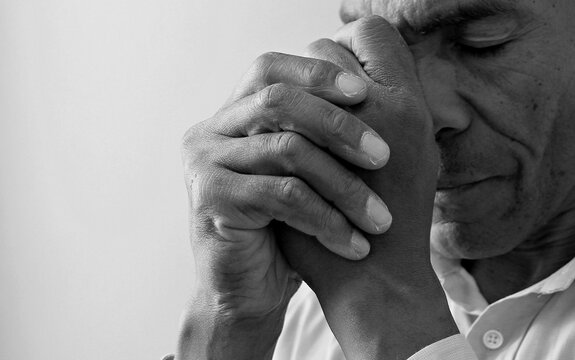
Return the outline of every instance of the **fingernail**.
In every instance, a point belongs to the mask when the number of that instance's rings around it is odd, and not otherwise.
[[[368,132],[367,132],[362,136],[361,143],[361,150],[367,154],[371,163],[375,165],[381,165],[386,163],[389,158],[390,150],[387,144],[383,140]]]
[[[380,200],[374,196],[370,196],[367,201],[367,212],[369,217],[375,225],[377,231],[383,231],[388,229],[392,221],[392,217],[386,205]]]
[[[354,75],[349,74],[344,72],[337,74],[336,83],[341,92],[348,97],[355,97],[363,93],[366,89],[366,83],[360,78]]]
[[[365,257],[370,251],[370,244],[366,238],[358,231],[353,229],[352,234],[351,241],[352,247],[356,254],[358,259],[361,259]]]

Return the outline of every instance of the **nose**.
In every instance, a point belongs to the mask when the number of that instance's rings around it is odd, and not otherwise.
[[[417,51],[412,51],[415,57],[415,61],[419,79],[424,93],[425,99],[432,114],[435,135],[437,140],[448,138],[462,132],[470,126],[470,119],[468,106],[463,98],[457,92],[458,86],[460,86],[456,66],[451,59],[439,57],[437,53],[428,50],[423,52],[421,48]]]

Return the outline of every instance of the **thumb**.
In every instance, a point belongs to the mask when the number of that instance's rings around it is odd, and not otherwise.
[[[374,81],[388,87],[401,87],[412,81],[416,80],[416,75],[414,61],[408,46],[403,39],[397,29],[390,24],[380,16],[368,16],[345,25],[335,35],[334,40],[354,54],[368,76]]]

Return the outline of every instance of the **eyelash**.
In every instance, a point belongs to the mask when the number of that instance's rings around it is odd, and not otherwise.
[[[502,52],[508,43],[506,42],[490,46],[484,47],[475,47],[458,42],[454,42],[454,46],[458,51],[464,55],[468,55],[480,58],[486,58],[498,55]]]

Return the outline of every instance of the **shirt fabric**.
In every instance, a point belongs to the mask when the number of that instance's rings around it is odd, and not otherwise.
[[[544,280],[521,291],[490,304],[485,300],[472,276],[456,262],[434,258],[434,266],[446,294],[453,317],[462,335],[455,335],[430,345],[411,356],[409,360],[575,360],[575,259]],[[288,306],[285,324],[274,353],[274,360],[345,360],[343,353],[326,321],[316,296],[307,285],[303,284]]]

